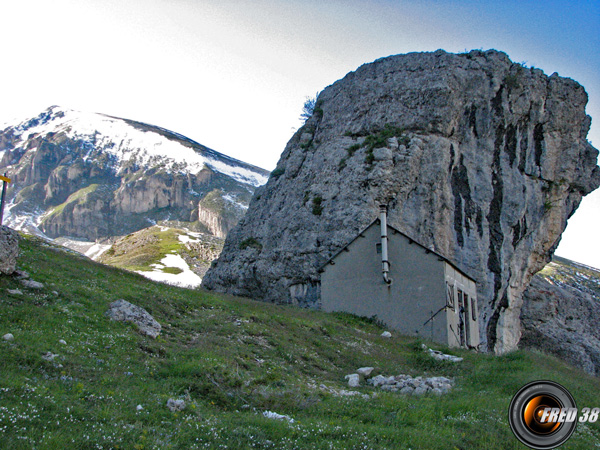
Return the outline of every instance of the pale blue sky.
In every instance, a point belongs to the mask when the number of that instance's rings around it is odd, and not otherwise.
[[[575,79],[585,87],[590,97],[587,110],[594,120],[588,138],[599,148],[600,144],[600,1],[593,1],[460,1],[440,0],[418,1],[391,1],[255,0],[249,1],[157,0],[21,0],[0,3],[0,49],[4,59],[0,72],[0,122],[35,114],[53,104],[80,110],[100,112],[159,125],[185,135],[215,150],[271,170],[293,132],[300,125],[298,118],[303,100],[361,65],[391,54],[442,49],[457,52],[476,48],[504,50],[512,60]],[[567,229],[557,253],[600,268],[600,245],[596,230],[600,217],[600,193],[588,196]]]

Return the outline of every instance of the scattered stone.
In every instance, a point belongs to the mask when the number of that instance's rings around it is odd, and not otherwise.
[[[393,156],[392,150],[393,149],[384,147],[382,148],[377,148],[373,150],[373,154],[374,158],[375,161],[379,161],[392,160]]]
[[[427,386],[421,385],[414,389],[413,395],[417,395],[417,396],[425,394],[429,390]]]
[[[155,338],[158,336],[161,330],[161,325],[144,309],[128,302],[122,299],[120,299],[110,304],[110,308],[106,313],[107,316],[114,320],[121,321],[126,321],[134,323],[142,334]]]
[[[185,401],[182,399],[177,399],[169,398],[167,402],[167,406],[169,410],[173,412],[180,411],[184,409],[186,405]]]
[[[19,252],[19,248],[18,244],[19,240],[19,236],[17,232],[10,228],[5,226],[0,226],[0,273],[7,275],[11,275],[15,272],[17,259]]]
[[[60,356],[58,354],[54,354],[50,352],[48,352],[43,355],[42,354],[42,359],[46,360],[47,361],[53,361],[56,357]]]
[[[267,418],[279,420],[286,420],[290,423],[294,423],[294,419],[293,419],[286,415],[282,415],[271,411],[263,411],[263,416]]]
[[[432,380],[432,381],[442,385],[453,385],[454,383],[454,381],[453,380],[446,377],[440,377],[432,377],[427,380]]]
[[[395,377],[393,376],[389,376],[391,377],[387,377],[386,381],[385,379],[385,384],[388,385],[395,385],[397,382]]]
[[[402,374],[395,376],[390,376],[378,375],[366,379],[366,383],[374,387],[378,387],[382,390],[393,392],[399,392],[406,395],[422,395],[430,392],[436,395],[441,395],[449,392],[452,388],[454,381],[448,378],[442,376],[425,378],[420,376],[414,378],[406,374]],[[346,376],[347,380],[351,375]]]
[[[378,375],[374,377],[367,380],[367,383],[372,385],[376,387],[380,385],[382,385],[386,384],[387,378],[382,375]]]
[[[7,291],[9,294],[16,295],[23,295],[23,292],[19,289],[7,289]]]
[[[394,391],[398,391],[398,387],[393,385],[382,385],[380,388],[383,390],[391,391],[396,392]]]
[[[138,404],[136,407],[137,412],[138,411],[142,411],[144,409],[143,406]]]
[[[390,332],[388,331],[384,331],[381,335],[381,337],[387,338],[391,338],[392,336]]]
[[[13,272],[13,276],[18,280],[30,278],[30,277],[29,273],[23,270],[18,269]]]
[[[422,348],[430,354],[434,359],[442,361],[459,362],[463,361],[463,358],[452,355],[445,354],[440,351],[434,350],[429,348],[424,344],[422,344]]]
[[[44,284],[30,279],[21,279],[21,284],[23,284],[26,288],[35,289],[42,289],[44,288]]]
[[[348,380],[348,386],[351,387],[358,387],[360,384],[360,379],[359,374],[349,374],[351,375],[346,375],[345,378],[346,379]]]
[[[56,291],[52,291],[51,293],[55,296],[57,296],[60,294]]]
[[[10,333],[8,333],[4,335],[3,338],[6,341],[13,341],[14,339],[14,335]]]
[[[58,342],[63,345],[67,345],[66,341],[62,339],[61,338]]]
[[[363,367],[358,369],[357,369],[356,373],[366,378],[370,376],[374,369],[373,367]]]
[[[365,399],[369,399],[378,395],[373,392],[372,396],[368,394],[364,394],[358,391],[353,390],[337,389],[332,388],[322,384],[319,387],[320,390],[328,393],[334,396],[339,397],[348,397],[359,396]],[[309,384],[309,387],[316,389],[318,386]]]

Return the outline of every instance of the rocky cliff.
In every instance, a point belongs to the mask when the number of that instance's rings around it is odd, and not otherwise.
[[[549,261],[569,217],[578,206],[582,197],[600,185],[600,171],[596,164],[598,152],[586,140],[591,118],[584,113],[588,95],[576,81],[514,63],[503,53],[492,50],[455,55],[441,51],[393,56],[364,65],[320,93],[311,119],[291,138],[266,186],[257,190],[244,219],[229,233],[223,252],[204,278],[204,287],[270,301],[319,306],[319,268],[377,216],[379,204],[389,204],[389,223],[449,259],[476,279],[478,285],[481,335],[488,348],[501,353],[515,348],[520,337],[519,316],[522,304],[522,293],[533,275]]]
[[[522,337],[518,347],[527,348],[536,348],[557,356],[575,366],[580,368],[593,375],[600,376],[600,330],[598,326],[600,322],[600,271],[562,258],[556,258],[535,276],[524,294],[524,303],[521,313]]]
[[[268,172],[216,152],[176,133],[154,126],[104,115],[78,112],[54,106],[35,118],[0,131],[0,172],[8,172],[12,180],[8,194],[7,225],[43,233],[50,237],[68,236],[90,240],[126,234],[149,226],[159,221],[174,221],[198,225],[218,236],[224,236],[243,214],[256,187],[266,182]]]

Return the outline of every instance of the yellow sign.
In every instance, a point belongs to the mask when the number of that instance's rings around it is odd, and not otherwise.
[[[0,176],[0,180],[5,182],[10,183],[11,181],[11,179],[4,176]]]

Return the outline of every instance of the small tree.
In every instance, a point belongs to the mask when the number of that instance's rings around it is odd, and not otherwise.
[[[313,114],[316,104],[317,98],[319,93],[317,92],[314,97],[307,96],[303,105],[302,110],[300,118],[304,124]]]

